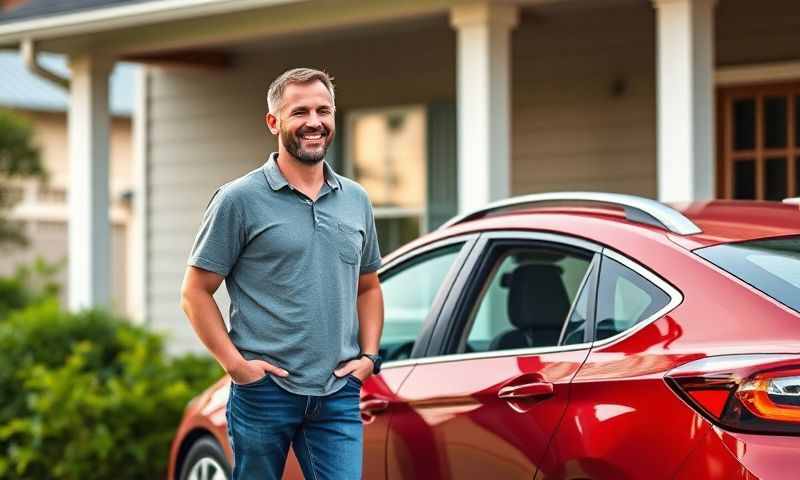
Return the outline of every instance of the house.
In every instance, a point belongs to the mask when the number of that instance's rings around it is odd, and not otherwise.
[[[61,263],[67,256],[68,232],[67,188],[69,184],[69,171],[67,122],[68,92],[52,82],[41,78],[26,69],[23,59],[16,51],[2,51],[0,55],[0,107],[11,110],[31,123],[35,135],[34,139],[49,177],[46,182],[27,180],[15,182],[16,196],[21,200],[9,214],[13,218],[24,223],[25,232],[30,244],[24,247],[5,244],[0,261],[0,275],[11,275],[19,264],[30,265],[38,255],[52,263]],[[111,76],[109,162],[111,241],[111,304],[119,312],[134,314],[129,298],[128,277],[133,271],[130,266],[141,262],[133,256],[132,224],[135,213],[131,209],[130,195],[134,187],[132,172],[132,123],[133,95],[135,66],[119,64]],[[68,75],[66,60],[62,55],[42,54],[39,61],[52,71],[64,76]],[[66,268],[62,268],[55,279],[62,285],[61,300],[65,305],[69,294],[69,287]]]
[[[0,18],[0,47],[61,53],[70,56],[70,162],[74,167],[73,185],[85,186],[70,207],[71,249],[72,306],[107,303],[110,265],[108,228],[104,224],[109,199],[94,194],[107,182],[108,106],[103,96],[113,62],[134,61],[146,65],[139,78],[141,116],[134,121],[137,170],[143,180],[135,189],[135,203],[143,214],[138,239],[145,260],[138,278],[143,316],[153,327],[172,330],[178,348],[200,348],[179,306],[179,289],[189,249],[207,201],[217,186],[262,164],[275,143],[262,124],[267,84],[283,70],[300,65],[324,68],[336,77],[339,132],[329,159],[342,172],[365,184],[374,201],[384,250],[437,225],[449,216],[510,195],[553,190],[599,190],[643,195],[669,201],[721,198],[780,198],[797,194],[800,160],[800,3],[795,0],[496,0],[473,1],[445,0],[164,0],[160,1],[70,0],[53,5],[44,0],[12,0]]]

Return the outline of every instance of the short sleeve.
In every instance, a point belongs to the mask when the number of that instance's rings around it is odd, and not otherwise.
[[[241,216],[230,193],[220,188],[215,192],[210,201],[203,216],[202,223],[196,237],[189,256],[188,264],[213,272],[226,277],[236,263],[244,245],[245,231]]]
[[[377,234],[372,206],[367,199],[367,206],[368,216],[366,224],[366,239],[362,251],[360,269],[360,274],[371,273],[377,271],[381,265],[381,258]]]

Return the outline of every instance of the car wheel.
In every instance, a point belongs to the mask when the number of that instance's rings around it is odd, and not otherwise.
[[[192,445],[187,454],[181,470],[181,480],[229,480],[231,477],[231,470],[221,446],[212,438],[208,436],[205,436],[200,438]]]

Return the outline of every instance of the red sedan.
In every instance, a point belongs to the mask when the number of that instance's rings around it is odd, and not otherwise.
[[[382,348],[383,372],[365,380],[361,403],[364,430],[364,478],[371,479],[795,479],[800,460],[800,206],[790,203],[717,201],[673,208],[651,200],[626,195],[575,192],[517,197],[457,218],[387,257],[380,272],[386,309]],[[227,376],[195,399],[188,408],[171,448],[170,479],[217,480],[230,478],[231,451],[226,438],[225,409],[229,385]],[[284,479],[303,478],[297,461],[290,453]]]

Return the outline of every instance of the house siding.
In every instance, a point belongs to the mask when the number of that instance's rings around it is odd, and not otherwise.
[[[565,190],[596,190],[656,196],[655,38],[654,14],[651,6],[644,4],[639,6],[596,9],[587,13],[555,10],[551,13],[523,22],[513,34],[513,136],[512,193],[516,195],[537,192]],[[615,82],[619,84],[619,92],[614,94]]]
[[[180,289],[190,248],[209,199],[217,187],[258,166],[268,143],[259,122],[264,109],[246,93],[253,90],[248,83],[252,74],[243,68],[217,73],[199,70],[151,68],[148,74],[146,121],[147,218],[145,238],[148,253],[144,284],[147,317],[151,327],[169,333],[171,350],[197,350],[202,347],[190,327],[180,307]],[[227,311],[228,299],[224,288],[219,288],[216,297],[222,309]]]

